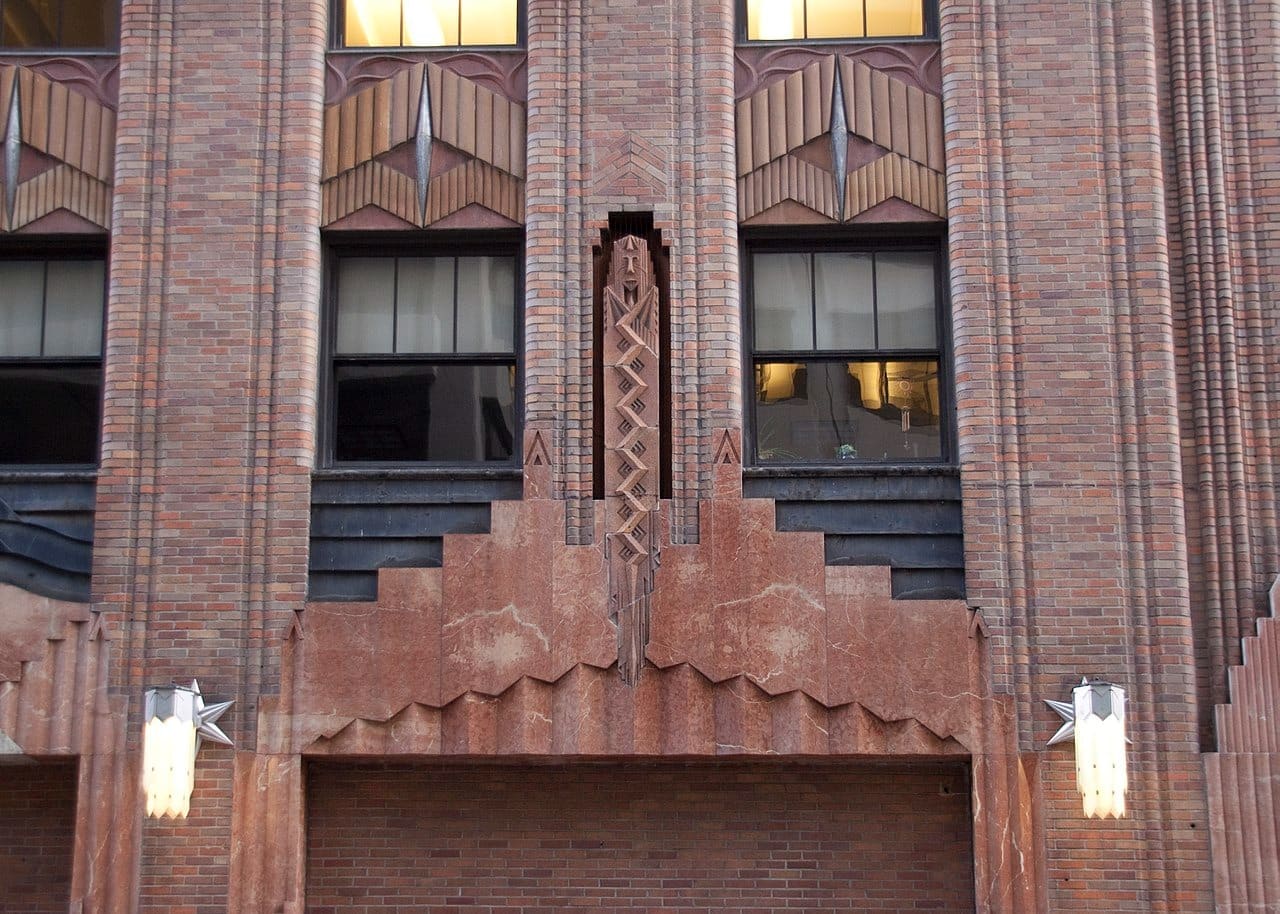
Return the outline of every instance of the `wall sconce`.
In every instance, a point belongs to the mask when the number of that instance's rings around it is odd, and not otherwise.
[[[1127,774],[1125,720],[1125,692],[1123,688],[1101,680],[1089,681],[1085,678],[1073,691],[1071,702],[1045,701],[1065,721],[1047,745],[1052,746],[1075,735],[1077,787],[1082,799],[1084,813],[1088,817],[1122,817],[1125,813],[1125,800],[1127,789]]]
[[[195,757],[204,738],[230,746],[232,742],[216,723],[235,701],[205,704],[197,681],[193,680],[190,688],[174,685],[151,688],[145,694],[143,749],[143,784],[146,797],[146,815],[154,817],[186,818],[194,783]]]

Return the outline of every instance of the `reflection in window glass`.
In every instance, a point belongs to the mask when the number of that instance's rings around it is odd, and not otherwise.
[[[102,49],[114,47],[118,40],[119,3],[99,0],[0,0],[0,45],[11,48],[41,48]]]
[[[455,363],[415,364],[337,365],[335,372],[336,401],[335,456],[338,461],[438,462],[509,461],[514,453],[514,372],[510,366]]]
[[[434,258],[399,258],[396,301],[396,353],[434,353],[454,351],[455,257]]]
[[[332,366],[333,459],[339,462],[441,462],[510,461],[514,455],[516,369],[515,346],[516,297],[514,256],[451,255],[430,257],[351,257],[338,259],[336,338]]]
[[[0,261],[0,464],[40,465],[93,464],[97,458],[101,389],[101,354],[105,285],[105,263],[101,260],[65,259],[51,260]]]
[[[938,361],[825,361],[812,359],[798,362],[763,362],[755,365],[755,431],[757,459],[765,463],[833,463],[937,460],[943,454]]]
[[[511,351],[513,347],[514,319],[514,264],[510,258],[470,257],[458,259],[458,350],[470,352],[496,352]]]

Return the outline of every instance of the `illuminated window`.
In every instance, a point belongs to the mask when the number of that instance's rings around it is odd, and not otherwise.
[[[58,49],[104,49],[117,47],[118,38],[120,3],[100,0],[0,0],[0,46],[7,48]]]
[[[513,46],[518,43],[520,0],[341,0],[342,21],[339,38],[343,47],[412,47]]]
[[[516,412],[516,257],[512,254],[459,254],[424,256],[341,256],[336,262],[331,370],[332,460],[338,463],[424,463],[460,464],[514,460]]]
[[[759,464],[935,463],[945,460],[947,389],[943,368],[938,281],[939,250],[935,245],[832,249],[758,248],[750,256],[754,455]]]
[[[101,259],[0,260],[0,464],[25,465],[92,464],[97,462],[102,370],[102,335],[105,288],[105,262]]]
[[[753,41],[864,38],[920,37],[926,35],[927,26],[925,0],[746,0],[746,38]]]

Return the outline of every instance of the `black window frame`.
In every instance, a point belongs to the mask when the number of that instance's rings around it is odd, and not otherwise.
[[[331,17],[330,50],[348,53],[373,53],[393,50],[408,53],[432,52],[439,53],[455,53],[459,51],[483,51],[487,52],[510,51],[525,51],[527,43],[527,0],[517,0],[516,19],[516,41],[511,44],[473,44],[461,43],[461,33],[457,44],[432,45],[426,46],[400,44],[375,46],[371,45],[346,46],[345,41],[345,24],[346,0],[331,0]],[[465,0],[458,0],[460,9]]]
[[[938,0],[922,0],[924,28],[922,35],[822,37],[818,38],[801,37],[782,39],[748,39],[748,0],[736,0],[737,26],[736,33],[738,45],[769,47],[795,45],[866,44],[896,44],[922,42],[937,42],[939,38],[939,15]]]
[[[915,231],[908,229],[888,236],[882,227],[873,235],[863,232],[818,236],[798,233],[792,229],[746,233],[740,238],[741,278],[743,393],[745,406],[744,465],[748,470],[794,474],[833,472],[864,473],[909,468],[920,469],[953,468],[957,466],[954,376],[946,238],[935,230]],[[918,459],[841,461],[835,458],[823,461],[762,460],[758,457],[756,382],[756,362],[799,362],[807,360],[816,362],[893,361],[938,360],[939,433],[939,456]],[[928,349],[817,349],[807,350],[757,349],[755,345],[754,255],[777,253],[887,253],[925,251],[934,254],[936,348]]]
[[[318,425],[317,470],[351,473],[409,470],[418,473],[453,475],[485,474],[508,469],[521,467],[524,418],[524,276],[525,254],[523,232],[509,230],[453,232],[402,233],[356,233],[327,236],[324,251],[324,301],[321,355],[321,390],[322,418]],[[337,455],[337,396],[336,371],[338,364],[489,364],[513,366],[515,372],[511,458],[504,460],[441,461],[433,460],[338,460]],[[469,256],[509,256],[514,264],[513,353],[475,353],[371,354],[341,355],[337,353],[339,261],[346,258],[385,258],[464,257]]]
[[[102,316],[97,356],[0,356],[0,368],[37,366],[50,372],[96,368],[98,375],[98,413],[93,460],[85,462],[60,461],[0,462],[0,475],[19,474],[28,472],[80,474],[96,471],[100,463],[105,380],[106,345],[110,280],[110,262],[105,239],[90,239],[59,237],[15,238],[8,239],[0,253],[0,262],[39,261],[45,263],[45,292],[47,296],[48,270],[50,264],[71,261],[100,262],[103,266]]]
[[[8,30],[3,26],[4,20],[5,4],[12,0],[0,0],[0,55],[46,54],[52,51],[69,56],[118,53],[120,43],[122,3],[118,0],[107,0],[108,6],[114,10],[114,21],[109,28],[108,41],[105,45],[70,45],[61,43],[61,35],[64,30],[66,7],[66,0],[59,0],[58,6],[59,16],[59,43],[44,45],[12,45],[4,43]]]

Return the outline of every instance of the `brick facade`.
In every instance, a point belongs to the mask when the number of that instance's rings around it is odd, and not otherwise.
[[[703,911],[912,902],[957,911],[1243,911],[1280,900],[1278,875],[1232,837],[1263,800],[1275,747],[1250,743],[1204,773],[1230,683],[1263,677],[1241,651],[1280,567],[1276,494],[1280,74],[1273,3],[938,0],[938,34],[917,41],[741,46],[731,0],[526,0],[523,46],[502,51],[332,51],[328,0],[124,0],[119,56],[0,56],[0,77],[23,113],[22,167],[85,171],[47,200],[54,212],[3,234],[0,256],[71,233],[110,247],[101,446],[91,528],[62,549],[93,541],[90,603],[36,590],[34,520],[0,503],[0,751],[79,761],[72,806],[64,769],[24,768],[0,793],[17,811],[37,793],[70,813],[48,888],[72,912],[378,910],[350,890],[433,870],[461,896],[513,911],[547,888],[571,905],[683,904]],[[925,239],[944,250],[956,465],[795,473],[753,465],[744,248],[774,239]],[[524,232],[519,465],[461,474],[420,467],[334,472],[325,453],[328,250],[333,243],[422,247],[495,227]],[[613,512],[595,494],[599,428],[626,418],[596,398],[598,252],[611,220],[651,221],[668,317],[665,497],[650,516],[660,557],[644,587],[644,662],[635,683],[619,679]],[[890,565],[833,561],[826,530],[781,528],[783,500],[839,514],[852,536],[869,533],[848,487],[901,493],[931,472],[961,492],[964,592],[897,600]],[[223,722],[236,747],[205,746],[188,820],[145,820],[138,791],[144,688],[196,677],[210,700],[236,699]],[[1129,817],[1114,822],[1081,818],[1070,747],[1044,748],[1057,723],[1042,699],[1063,699],[1083,675],[1125,685],[1131,706]],[[317,475],[337,502],[371,507],[363,523],[391,527],[405,506],[425,518],[438,560],[374,563],[375,601],[309,600]],[[736,832],[766,870],[781,832],[813,844],[816,887],[771,870],[739,905],[712,884]],[[687,850],[687,869],[652,883],[634,867],[668,843]],[[536,859],[527,897],[499,884],[510,854]],[[3,491],[43,492],[56,472],[3,469]],[[842,212],[837,133],[866,212]],[[588,845],[621,838],[614,876],[593,876]],[[79,150],[28,125],[64,108]],[[114,155],[83,162],[88,136],[113,138]],[[781,203],[742,216],[739,189]],[[850,121],[839,128],[835,85],[850,93]],[[447,905],[423,887],[397,904]],[[524,130],[523,159],[494,151]],[[463,504],[478,527],[448,528]],[[751,498],[753,484],[791,494]]]
[[[0,910],[6,914],[60,914],[68,909],[73,842],[76,822],[75,765],[66,763],[42,762],[6,769],[0,792],[0,856]]]
[[[579,766],[312,766],[308,772],[308,904],[311,911],[371,913],[405,909],[535,912],[582,908],[604,912],[644,910],[761,912],[778,910],[973,911],[969,814],[964,770],[795,765],[767,761],[756,764]]]

